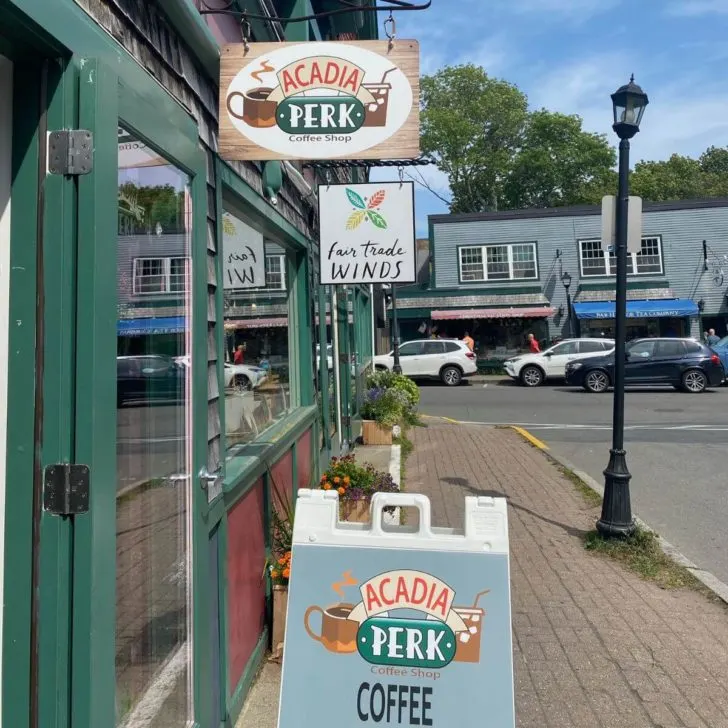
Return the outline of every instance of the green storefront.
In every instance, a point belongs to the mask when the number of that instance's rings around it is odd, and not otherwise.
[[[299,166],[225,163],[217,154],[217,42],[241,40],[239,21],[204,20],[191,0],[0,0],[0,408],[5,427],[0,453],[2,604],[1,723],[12,728],[233,726],[268,644],[270,588],[261,575],[270,546],[269,516],[274,490],[291,496],[318,474],[323,463],[355,440],[363,373],[372,353],[371,309],[367,288],[339,288],[335,293],[318,285],[314,203],[301,192],[301,185],[317,186],[314,173]],[[223,214],[230,211],[263,236],[272,253],[264,291],[233,297],[238,311],[228,313],[223,288]],[[303,24],[253,23],[254,40],[375,37],[372,13]],[[232,367],[226,321],[260,320],[265,306],[276,307],[274,326],[228,326],[248,333],[250,359]],[[329,2],[251,3],[276,8],[282,17],[330,7]],[[270,183],[277,187],[277,205],[271,204]]]

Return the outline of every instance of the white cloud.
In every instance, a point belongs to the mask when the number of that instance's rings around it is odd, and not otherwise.
[[[675,0],[669,3],[666,10],[667,14],[676,17],[701,17],[706,15],[721,14],[728,14],[728,0]]]

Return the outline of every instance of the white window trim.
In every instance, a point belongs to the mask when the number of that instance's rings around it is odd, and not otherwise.
[[[646,235],[641,238],[642,241],[651,240],[656,240],[658,244],[660,267],[659,272],[655,271],[637,271],[637,255],[633,253],[628,253],[628,270],[627,272],[629,276],[660,276],[664,275],[664,262],[663,243],[661,235]],[[609,272],[599,273],[584,272],[584,261],[582,249],[583,244],[588,243],[602,243],[599,239],[590,238],[578,240],[578,254],[579,258],[580,274],[582,278],[611,278],[616,276],[616,272],[614,273]],[[610,271],[610,256],[609,252],[603,251],[602,253],[605,265],[605,271]]]
[[[469,245],[459,246],[457,255],[458,259],[459,279],[460,283],[466,284],[483,282],[504,283],[515,281],[535,281],[539,280],[539,270],[537,248],[536,242],[528,241],[526,242],[502,243],[496,243],[485,245]],[[509,277],[505,279],[503,278],[496,278],[490,279],[488,276],[487,248],[506,248],[508,252],[508,267]],[[533,259],[535,270],[535,276],[514,277],[514,267],[513,248],[516,246],[529,246],[533,252]],[[483,278],[479,279],[471,279],[465,280],[463,274],[463,264],[462,251],[472,249],[481,249]]]
[[[176,255],[167,257],[161,256],[146,256],[133,259],[132,284],[132,289],[133,295],[140,296],[161,296],[173,294],[187,293],[187,284],[183,290],[175,291],[171,291],[171,260],[185,260],[189,262],[192,259],[188,256]],[[137,275],[139,268],[143,262],[150,261],[160,261],[164,264],[162,274],[164,282],[164,290],[158,291],[148,291],[138,290],[137,281],[145,276]],[[191,270],[188,264],[187,269]]]
[[[265,254],[265,279],[266,281],[265,288],[269,290],[286,290],[287,283],[286,276],[286,254],[284,253]],[[280,262],[281,284],[279,287],[268,286],[267,280],[268,278],[268,273],[267,262],[269,258],[277,258]]]

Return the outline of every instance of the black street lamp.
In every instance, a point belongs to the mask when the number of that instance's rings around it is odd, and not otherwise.
[[[572,338],[572,310],[570,292],[570,286],[572,281],[572,277],[568,272],[564,272],[561,277],[561,281],[565,289],[567,302],[567,338]]]
[[[648,97],[640,87],[635,84],[633,75],[629,83],[619,88],[612,96],[614,115],[613,128],[620,140],[619,149],[619,176],[616,212],[616,308],[615,315],[616,319],[612,448],[608,465],[604,471],[605,487],[601,517],[596,525],[600,534],[605,537],[623,537],[634,533],[635,525],[631,510],[630,492],[629,488],[631,477],[627,467],[624,445],[624,395],[626,352],[627,251],[628,212],[629,196],[629,140],[636,135],[645,109],[648,103]]]
[[[392,282],[390,297],[391,297],[392,315],[393,362],[393,372],[397,374],[401,374],[402,370],[400,362],[399,349],[399,330],[397,310],[396,288],[396,284]]]

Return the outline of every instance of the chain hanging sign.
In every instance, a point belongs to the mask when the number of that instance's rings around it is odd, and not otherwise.
[[[412,283],[416,281],[414,203],[414,184],[410,182],[321,185],[318,191],[319,200],[321,284]]]
[[[429,499],[419,494],[376,494],[371,501],[371,526],[339,523],[337,494],[318,490],[301,490],[297,501],[282,678],[281,705],[278,728],[364,728],[377,725],[387,726],[515,728],[514,707],[507,512],[506,499],[466,497],[464,530],[432,528]],[[419,509],[417,527],[383,526],[383,511],[401,506]]]
[[[381,41],[231,44],[222,48],[220,92],[220,154],[224,159],[257,161],[280,159],[408,159],[419,157],[419,47],[417,41]]]

